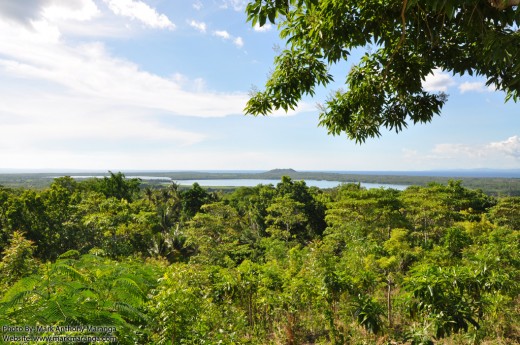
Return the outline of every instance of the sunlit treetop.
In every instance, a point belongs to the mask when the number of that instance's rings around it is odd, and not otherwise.
[[[431,93],[424,90],[423,83],[427,75],[438,69],[460,75],[474,75],[487,78],[487,85],[506,92],[506,100],[512,99],[516,102],[520,97],[520,0],[367,0],[363,1],[337,0],[253,0],[247,6],[248,21],[262,26],[268,22],[277,23],[281,38],[286,41],[286,46],[275,58],[274,69],[266,83],[264,91],[253,91],[245,109],[246,114],[266,115],[277,109],[294,109],[304,95],[313,96],[318,85],[327,86],[334,78],[329,72],[330,66],[347,60],[354,49],[361,48],[367,51],[346,76],[345,90],[334,91],[320,108],[320,125],[326,127],[330,135],[345,134],[360,144],[368,138],[381,136],[381,128],[400,131],[410,123],[427,123],[440,112],[448,97],[443,93]]]

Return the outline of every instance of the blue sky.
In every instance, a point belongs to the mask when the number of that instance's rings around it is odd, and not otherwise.
[[[520,104],[504,103],[504,94],[486,87],[484,79],[454,76],[439,70],[425,79],[424,86],[431,91],[446,91],[450,97],[441,114],[431,124],[412,126],[401,133],[383,132],[383,136],[358,145],[343,136],[331,137],[318,124],[316,103],[323,102],[331,91],[340,87],[354,61],[331,68],[337,82],[328,89],[319,89],[314,99],[304,99],[296,110],[286,114],[281,111],[269,117],[243,116],[243,110],[252,86],[262,87],[272,66],[275,45],[283,46],[275,27],[252,28],[244,13],[246,0],[26,0],[28,1],[0,1],[0,169],[161,170],[266,170],[274,168],[293,168],[299,170],[412,170],[490,168],[503,169],[520,168]]]

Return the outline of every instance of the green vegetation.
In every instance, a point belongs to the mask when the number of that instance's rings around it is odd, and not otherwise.
[[[44,335],[76,336],[80,335],[113,336],[122,344],[431,344],[516,344],[520,342],[519,294],[520,290],[520,197],[495,197],[462,186],[459,181],[410,187],[404,191],[362,188],[357,184],[346,184],[331,190],[321,190],[286,176],[274,186],[241,187],[225,194],[209,192],[196,184],[184,190],[173,184],[159,188],[141,187],[139,180],[112,173],[104,179],[77,181],[69,177],[56,178],[49,187],[40,190],[0,188],[0,326],[8,327],[1,336]],[[38,332],[8,330],[18,326],[40,327]]]
[[[276,169],[257,173],[237,172],[216,172],[212,173],[192,171],[176,172],[149,172],[127,173],[128,177],[144,176],[161,177],[175,181],[187,180],[230,179],[272,179],[274,183],[284,176],[288,176],[295,180],[314,180],[337,181],[347,183],[367,183],[426,186],[432,182],[446,184],[453,179],[462,181],[463,186],[473,189],[480,189],[487,194],[498,196],[520,196],[520,178],[476,177],[461,177],[454,173],[451,177],[431,176],[411,176],[386,174],[382,175],[346,173],[326,172],[303,172],[290,169]],[[21,187],[37,189],[47,188],[57,177],[63,176],[63,174],[37,173],[29,174],[0,174],[0,185],[13,188]],[[95,176],[104,180],[99,182],[92,178],[90,183],[97,184],[98,190],[104,186],[106,174],[102,173],[77,173],[72,176]],[[140,183],[152,188],[160,188],[166,185],[165,180],[147,180]],[[233,191],[237,187],[213,187],[212,190],[216,191],[220,190]],[[185,189],[184,185],[178,188]]]
[[[439,0],[419,1],[409,0],[391,1],[369,0],[364,1],[342,0],[251,0],[246,8],[250,23],[262,26],[268,21],[278,25],[281,39],[287,43],[275,58],[273,70],[266,83],[264,91],[254,90],[244,111],[254,115],[266,115],[277,109],[294,109],[305,94],[313,96],[317,87],[329,85],[335,78],[329,72],[329,66],[347,62],[355,49],[361,50],[365,53],[352,69],[340,68],[349,73],[338,78],[345,81],[345,90],[335,90],[321,107],[320,124],[332,135],[346,134],[349,138],[360,143],[369,138],[380,136],[382,128],[399,132],[411,124],[430,122],[434,116],[439,114],[447,99],[447,94],[427,92],[422,85],[426,77],[436,69],[459,75],[469,74],[486,77],[487,85],[506,92],[506,99],[520,100],[520,64],[515,57],[520,56],[520,36],[517,31],[520,24],[520,8],[518,0]]]

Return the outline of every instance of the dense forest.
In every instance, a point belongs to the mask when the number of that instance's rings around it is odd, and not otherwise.
[[[239,179],[260,179],[279,180],[285,175],[295,180],[320,180],[347,183],[360,183],[390,184],[407,186],[412,185],[425,186],[432,182],[446,184],[451,180],[460,180],[463,186],[472,189],[480,189],[486,194],[498,196],[520,196],[520,171],[502,171],[495,175],[492,174],[488,177],[476,177],[485,175],[485,170],[478,175],[478,171],[463,171],[444,172],[445,176],[435,175],[435,172],[423,172],[414,176],[407,172],[392,172],[368,173],[356,172],[296,171],[292,169],[274,169],[269,171],[259,172],[223,172],[181,171],[163,172],[151,171],[129,172],[125,175],[130,178],[151,177],[165,179],[142,179],[142,185],[154,188],[164,185],[164,181],[170,179],[180,184],[184,180]],[[0,184],[9,187],[20,187],[41,189],[48,187],[57,178],[64,174],[48,173],[11,173],[9,174],[0,174]],[[71,174],[72,177],[79,176],[89,176],[103,178],[107,173],[84,172]],[[233,186],[225,189],[233,189]]]
[[[182,190],[174,183],[166,187],[143,187],[138,179],[127,178],[121,173],[110,173],[108,177],[78,181],[68,177],[56,178],[47,189],[0,188],[0,283],[2,294],[0,301],[1,343],[13,343],[25,336],[96,336],[108,339],[105,343],[138,344],[512,344],[520,344],[520,197],[496,197],[463,187],[459,181],[408,187],[404,192],[391,189],[364,189],[358,184],[345,184],[330,190],[321,190],[286,176],[276,185],[244,186],[228,193],[210,192],[197,185]]]

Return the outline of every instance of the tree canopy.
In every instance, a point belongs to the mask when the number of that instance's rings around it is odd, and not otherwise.
[[[286,41],[286,46],[275,58],[274,69],[268,79],[264,91],[253,91],[245,109],[247,114],[266,115],[277,109],[294,109],[304,95],[314,96],[317,85],[326,86],[334,80],[328,67],[348,60],[353,50],[363,48],[366,52],[346,76],[346,89],[334,91],[320,108],[320,125],[327,128],[329,134],[336,135],[345,134],[360,144],[368,138],[380,136],[382,127],[399,132],[410,123],[427,123],[440,112],[447,99],[446,93],[430,93],[422,86],[426,76],[438,69],[460,75],[477,75],[487,79],[486,84],[506,93],[506,100],[512,99],[516,102],[520,97],[520,30],[520,9],[518,0],[434,0],[430,1],[402,0],[385,1],[375,0],[360,1],[344,0],[252,0],[247,7],[248,20],[253,24],[263,26],[267,21],[278,24],[281,38]]]
[[[176,184],[140,187],[137,180],[127,179],[119,173],[104,179],[76,181],[70,177],[59,177],[47,189],[0,189],[0,307],[1,343],[20,343],[27,339],[57,341],[44,338],[94,336],[119,344],[248,344],[325,344],[520,344],[520,197],[491,197],[478,190],[467,189],[457,180],[444,185],[412,186],[403,191],[391,189],[366,189],[358,184],[346,184],[324,191],[284,175],[279,183],[212,193],[195,184],[187,189]],[[135,193],[125,186],[136,184]]]

